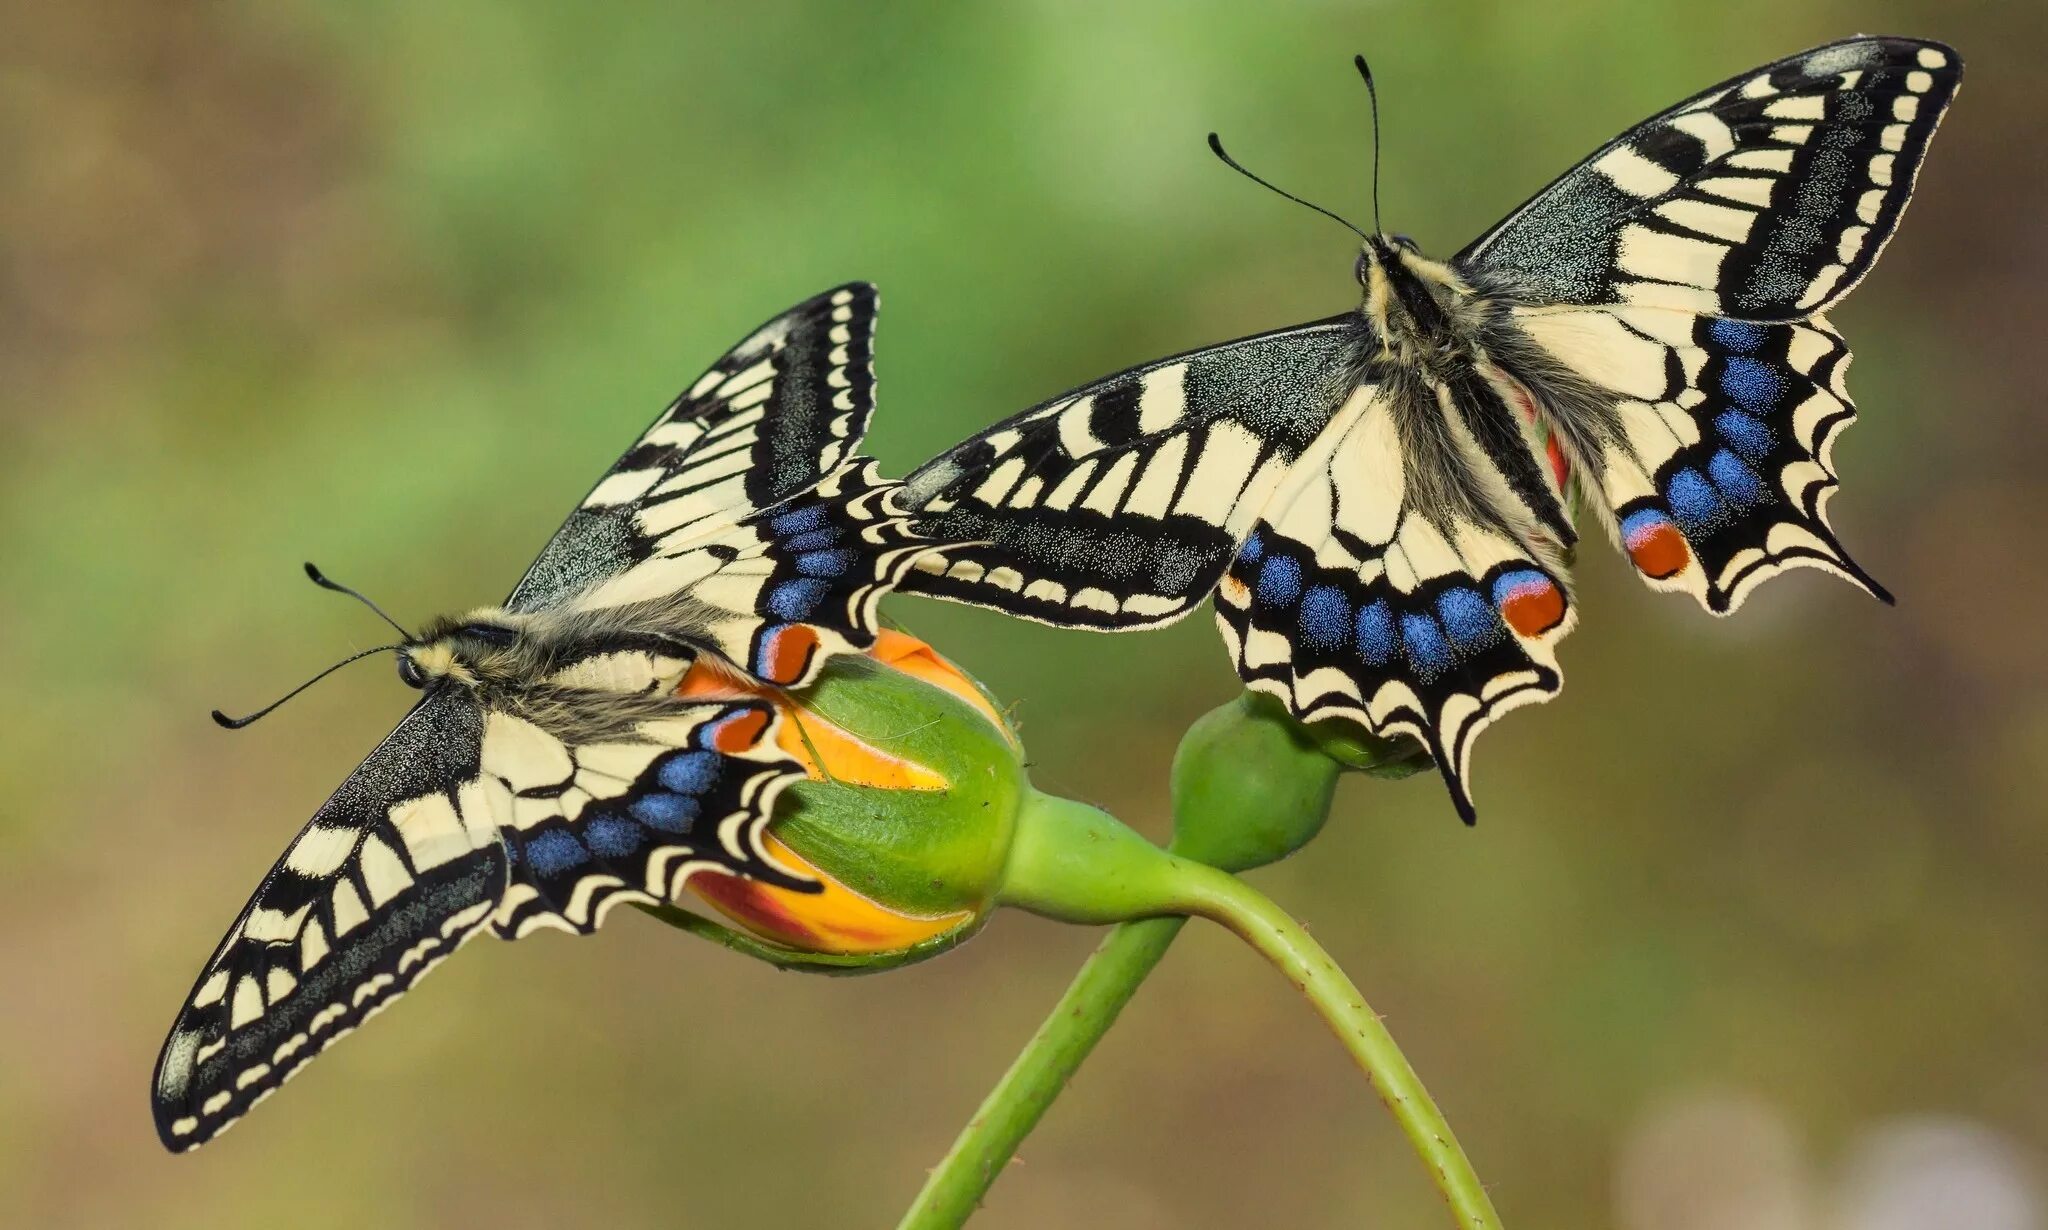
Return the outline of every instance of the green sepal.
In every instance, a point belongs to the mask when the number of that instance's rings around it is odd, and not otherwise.
[[[937,915],[959,910],[983,911],[999,885],[1020,800],[1028,790],[1020,748],[981,711],[947,691],[864,657],[836,658],[817,682],[800,695],[801,705],[890,754],[933,771],[951,783],[949,789],[930,791],[874,788],[808,780],[794,783],[779,800],[770,831],[821,870],[868,899],[910,914]]]

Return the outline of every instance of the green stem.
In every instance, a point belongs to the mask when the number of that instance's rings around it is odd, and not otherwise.
[[[1223,925],[1240,936],[1300,988],[1354,1059],[1401,1127],[1464,1230],[1500,1230],[1500,1220],[1482,1184],[1449,1125],[1383,1023],[1327,952],[1288,914],[1237,877],[1196,864],[1190,864],[1191,910]]]
[[[1448,1124],[1376,1014],[1320,945],[1272,902],[1232,874],[1161,850],[1096,808],[1051,796],[1033,795],[1022,811],[1003,900],[1064,921],[1087,923],[1151,917],[1149,923],[1125,922],[1091,958],[1077,981],[978,1112],[918,1197],[898,1230],[950,1230],[963,1224],[1021,1141],[1174,938],[1167,915],[1200,915],[1233,930],[1301,989],[1366,1075],[1421,1157],[1464,1230],[1499,1230],[1498,1217]]]
[[[1017,1150],[1168,949],[1187,919],[1170,915],[1118,924],[1089,958],[1055,1008],[957,1138],[945,1159],[934,1170],[899,1225],[899,1230],[952,1230],[965,1222]]]

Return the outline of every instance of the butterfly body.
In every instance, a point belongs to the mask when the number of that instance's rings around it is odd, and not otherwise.
[[[1574,508],[1587,508],[1650,587],[1688,593],[1713,614],[1731,613],[1760,582],[1793,567],[1817,567],[1889,597],[1843,550],[1825,516],[1835,482],[1831,446],[1854,414],[1843,380],[1849,351],[1825,315],[1868,271],[1899,222],[1928,144],[1961,78],[1961,58],[1936,42],[1871,36],[1821,46],[1727,80],[1623,132],[1448,260],[1429,260],[1407,239],[1367,234],[1356,267],[1362,300],[1357,310],[1140,365],[1026,410],[913,471],[903,486],[920,532],[963,545],[922,559],[904,587],[1059,625],[1121,631],[1169,623],[1213,594],[1219,626],[1245,685],[1277,696],[1301,720],[1342,719],[1424,743],[1469,822],[1468,757],[1475,736],[1502,713],[1559,692],[1556,646],[1577,618],[1564,566],[1575,543]]]

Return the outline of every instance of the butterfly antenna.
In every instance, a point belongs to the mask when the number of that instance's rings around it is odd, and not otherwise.
[[[404,637],[410,639],[411,633],[375,603],[360,592],[335,582],[326,576],[312,562],[306,562],[303,567],[309,579],[322,588],[347,595],[362,603],[393,627]]]
[[[1252,181],[1283,197],[1339,222],[1362,239],[1369,239],[1365,232],[1346,219],[1330,210],[1313,203],[1282,189],[1251,171],[1226,152],[1217,133],[1211,132],[1208,136],[1208,143],[1213,153],[1226,165]]]
[[[1379,188],[1380,176],[1380,122],[1376,87],[1368,64],[1363,54],[1355,55],[1355,65],[1366,85],[1370,101],[1372,139],[1371,192],[1375,230],[1384,233],[1381,221]]]
[[[265,707],[244,717],[232,719],[217,709],[211,711],[211,717],[221,727],[232,730],[241,729],[268,714],[321,680],[351,663],[372,655],[401,648],[401,644],[378,646],[355,653],[325,669]]]

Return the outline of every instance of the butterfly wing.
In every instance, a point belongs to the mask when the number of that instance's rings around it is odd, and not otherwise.
[[[759,844],[777,790],[801,771],[772,748],[772,711],[750,702],[677,703],[674,713],[604,744],[569,748],[515,717],[481,709],[467,693],[445,686],[429,693],[321,808],[272,869],[206,965],[163,1046],[153,1080],[153,1105],[160,1138],[174,1152],[193,1148],[223,1131],[328,1045],[392,1002],[463,943],[486,929],[517,936],[542,921],[588,931],[616,901],[668,899],[692,870],[708,866],[793,884]]]
[[[1962,61],[1949,47],[1910,38],[1854,38],[1813,49],[1733,78],[1625,132],[1547,187],[1457,256],[1454,263],[1525,301],[1551,304],[1660,306],[1756,321],[1788,321],[1819,313],[1852,289],[1873,263],[1903,214],[1927,145],[1960,81]]]
[[[872,341],[878,299],[873,286],[851,283],[802,303],[755,330],[676,400],[599,482],[533,564],[506,604],[511,611],[567,610],[601,619],[629,608],[664,608],[654,620],[685,631],[690,647],[711,649],[767,683],[792,687],[809,681],[833,652],[866,649],[874,640],[876,603],[926,547],[894,501],[896,484],[880,479],[869,461],[854,455],[873,408]]]
[[[1906,39],[1864,37],[1824,46],[1733,79],[1631,130],[1560,179],[1457,258],[1460,269],[1509,305],[1485,340],[1506,385],[1526,392],[1558,436],[1603,520],[1649,584],[1691,593],[1714,613],[1729,613],[1761,581],[1791,566],[1818,566],[1888,597],[1843,551],[1824,515],[1836,479],[1828,450],[1854,413],[1843,382],[1849,350],[1821,315],[1866,273],[1905,210],[1926,146],[1959,82],[1962,62],[1949,47]]]
[[[1196,607],[1217,583],[1267,495],[1328,422],[1362,364],[1368,334],[1357,316],[1345,316],[1230,342],[1125,371],[1032,408],[945,452],[904,479],[903,496],[919,532],[948,546],[918,560],[901,588],[978,605],[1060,626],[1129,630],[1169,623]]]
[[[552,607],[641,563],[719,533],[745,517],[813,487],[851,457],[865,432],[873,407],[872,344],[878,300],[874,286],[853,282],[789,308],[751,333],[678,397],[606,473],[537,557],[505,605],[517,613]]]
[[[1468,787],[1470,749],[1479,731],[1513,707],[1549,699],[1562,686],[1554,649],[1575,620],[1557,549],[1494,511],[1503,505],[1468,486],[1479,455],[1417,428],[1440,408],[1457,424],[1469,421],[1452,395],[1402,378],[1361,384],[1286,484],[1263,509],[1217,590],[1217,613],[1222,635],[1248,688],[1276,695],[1302,720],[1345,717],[1384,737],[1411,736],[1429,749],[1464,820],[1475,818]],[[1434,442],[1446,445],[1441,455],[1427,455]]]

